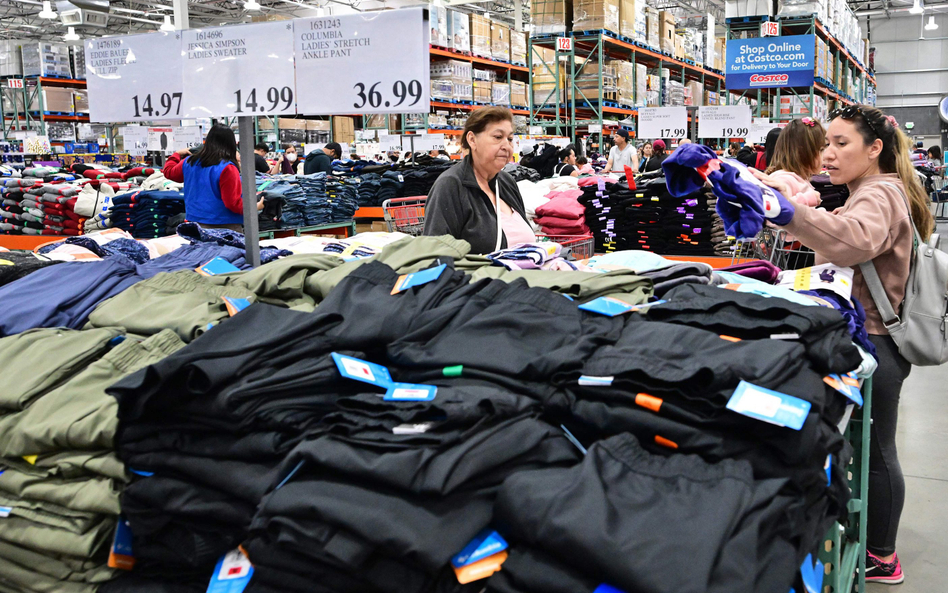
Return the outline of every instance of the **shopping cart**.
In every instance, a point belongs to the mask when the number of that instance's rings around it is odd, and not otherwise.
[[[556,235],[536,234],[537,242],[555,242],[560,244],[565,250],[568,249],[575,259],[587,259],[593,257],[595,244],[593,235]],[[566,258],[567,253],[560,254]]]
[[[382,205],[384,218],[389,232],[400,232],[415,236],[422,236],[425,222],[425,207],[427,196],[410,197],[385,200]]]
[[[814,252],[803,245],[785,230],[766,226],[753,240],[740,242],[736,242],[733,248],[732,265],[750,260],[765,260],[784,270],[796,270],[814,265]]]

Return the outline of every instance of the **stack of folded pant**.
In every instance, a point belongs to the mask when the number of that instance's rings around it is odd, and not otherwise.
[[[398,198],[403,196],[402,189],[404,182],[404,177],[402,172],[396,171],[388,171],[381,175],[379,182],[379,188],[376,197],[376,201],[380,204],[387,200]]]
[[[673,255],[713,255],[713,248],[711,241],[713,220],[707,208],[707,194],[702,190],[688,196],[676,198],[666,191],[661,197],[662,214],[661,219],[668,245],[666,253]]]
[[[173,229],[169,232],[169,220],[185,213],[185,205],[183,193],[176,191],[143,191],[138,193],[131,215],[133,223],[131,232],[134,237],[143,239],[160,237],[173,233]]]
[[[352,220],[355,213],[359,206],[358,195],[358,185],[351,180],[342,178],[332,177],[327,180],[325,187],[326,199],[331,208],[330,222],[339,222]]]
[[[134,230],[134,210],[137,204],[140,192],[131,192],[119,195],[112,198],[112,206],[109,212],[108,217],[111,227],[117,228],[125,231],[131,234]]]
[[[373,173],[364,174],[359,177],[360,181],[358,188],[358,195],[359,205],[363,207],[377,207],[382,205],[382,201],[378,200],[378,195],[381,188],[380,175]]]
[[[324,173],[317,173],[312,175],[297,177],[296,182],[305,197],[305,202],[303,206],[303,217],[307,226],[323,225],[332,222],[332,206],[327,197],[327,183],[330,178]]]
[[[442,164],[434,164],[416,168],[411,170],[403,171],[404,183],[402,190],[401,195],[408,197],[417,196],[427,196],[438,177],[445,171],[449,169],[454,164],[449,162]]]

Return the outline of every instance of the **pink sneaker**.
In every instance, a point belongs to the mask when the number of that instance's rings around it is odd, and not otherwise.
[[[877,583],[892,585],[901,584],[904,580],[904,576],[898,556],[896,555],[893,562],[889,563],[884,562],[877,556],[867,550],[866,569],[866,582]]]

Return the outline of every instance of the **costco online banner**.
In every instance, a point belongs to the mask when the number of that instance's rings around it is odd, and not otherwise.
[[[728,40],[726,48],[726,58],[725,85],[728,90],[787,87],[811,87],[814,81],[815,57],[815,35],[807,35]]]

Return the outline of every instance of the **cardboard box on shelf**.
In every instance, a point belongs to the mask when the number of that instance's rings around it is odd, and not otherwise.
[[[43,111],[74,113],[75,109],[73,98],[73,90],[65,88],[43,87]]]
[[[605,29],[618,34],[620,31],[619,0],[573,0],[573,31],[591,31]]]
[[[572,0],[536,0],[531,3],[531,15],[533,22],[532,33],[536,35],[549,34],[564,34],[572,29],[573,5]]]
[[[491,22],[491,55],[492,59],[506,62],[510,62],[510,28],[502,23]]]
[[[517,31],[511,29],[510,34],[510,63],[526,66],[527,64],[527,52],[526,33]]]
[[[556,91],[556,85],[545,83],[538,84],[534,82],[533,87],[533,104],[538,105],[562,102],[566,92],[561,86],[558,94]]]
[[[451,48],[457,51],[462,52],[469,53],[471,49],[470,18],[468,14],[459,12],[455,10],[448,10],[447,18],[449,43]]]
[[[88,91],[86,90],[75,90],[73,93],[73,100],[75,112],[89,114]]]
[[[305,120],[306,126],[307,131],[330,131],[330,120]]]
[[[433,5],[429,7],[430,29],[430,44],[435,46],[444,47],[450,47],[450,43],[448,29],[448,11],[446,7]]]
[[[674,50],[673,54],[675,58],[679,60],[683,60],[686,59],[683,36],[676,34],[674,36]]]
[[[493,83],[488,81],[479,81],[475,80],[473,83],[473,94],[474,96],[473,101],[476,103],[488,104],[492,102],[492,89]]]
[[[635,105],[635,85],[634,81],[635,73],[635,64],[622,60],[609,61],[609,65],[615,70],[616,74],[617,103],[631,107]]]
[[[697,106],[702,106],[705,100],[703,85],[697,81],[688,81],[685,85],[686,92],[692,99],[692,105]]]
[[[278,121],[278,126],[280,130],[307,130],[307,124],[306,120],[293,118],[280,117]],[[268,120],[264,120],[262,117],[260,122],[265,121],[272,127],[272,123]]]
[[[645,43],[652,48],[659,49],[661,44],[660,25],[661,20],[660,11],[651,7],[646,7],[646,24],[647,30]]]
[[[527,89],[527,85],[525,82],[517,81],[511,81],[510,86],[510,101],[512,106],[528,106]]]
[[[470,18],[471,42],[471,52],[478,57],[491,58],[491,23],[488,19],[481,15],[472,14]]]
[[[431,100],[452,100],[454,93],[454,83],[449,79],[436,79],[432,78],[430,81],[430,96]]]
[[[460,101],[473,101],[473,87],[472,82],[469,80],[465,82],[453,81],[453,92],[452,99]]]
[[[472,76],[472,66],[471,62],[456,60],[436,60],[431,62],[429,70],[431,79],[443,79],[463,81],[470,81]]]
[[[336,142],[354,144],[355,140],[354,125],[354,118],[345,116],[333,116],[332,121],[333,140]]]
[[[660,50],[669,54],[673,54],[675,50],[676,20],[674,14],[669,11],[661,11],[659,14],[659,20]]]
[[[632,106],[642,106],[646,105],[646,100],[648,85],[648,81],[647,66],[643,64],[635,64],[635,102]]]
[[[492,85],[492,103],[496,105],[511,106],[511,89],[510,84],[494,82]]]

